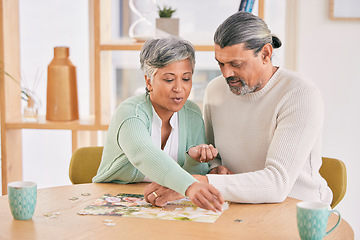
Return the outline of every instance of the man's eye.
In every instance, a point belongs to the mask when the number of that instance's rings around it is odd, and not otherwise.
[[[175,79],[165,79],[163,80],[167,82],[171,82]]]
[[[183,81],[190,81],[190,78],[184,78]]]
[[[237,68],[241,67],[242,64],[232,64],[233,67]]]

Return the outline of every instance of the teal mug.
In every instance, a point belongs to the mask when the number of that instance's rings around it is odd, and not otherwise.
[[[10,207],[11,212],[14,218],[18,220],[27,220],[31,219],[34,213],[36,204],[37,196],[37,187],[36,183],[32,182],[24,181],[18,181],[16,182],[12,182],[8,184],[8,199]]]
[[[325,203],[319,202],[301,202],[297,204],[297,221],[299,233],[302,240],[320,240],[333,231],[339,224],[341,220],[341,214],[336,210],[331,210],[329,205]],[[332,212],[336,212],[338,216],[338,220],[333,228],[326,232],[327,222],[328,224],[328,218]]]

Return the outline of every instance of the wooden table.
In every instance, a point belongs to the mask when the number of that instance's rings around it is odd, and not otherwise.
[[[133,193],[142,193],[146,183],[125,185],[115,184],[85,184],[39,189],[36,209],[32,220],[23,221],[19,220],[14,220],[9,209],[7,196],[0,196],[0,239],[48,239],[52,240],[65,239],[153,239],[157,240],[166,239],[179,239],[183,240],[194,239],[278,239],[300,239],[297,228],[296,215],[296,203],[300,201],[289,197],[283,203],[273,204],[240,204],[232,203],[227,211],[226,209],[215,223],[204,223],[169,220],[130,218],[111,216],[83,216],[76,214],[104,194]],[[343,219],[338,228],[324,239],[354,239],[354,234],[350,225]],[[328,228],[333,226],[337,220],[337,216],[333,213],[329,220]],[[103,223],[104,219],[112,219],[116,226],[108,226]],[[59,212],[58,218],[50,218],[43,215]],[[74,201],[68,199],[72,197],[80,197]],[[81,196],[82,193],[90,193],[90,196]]]

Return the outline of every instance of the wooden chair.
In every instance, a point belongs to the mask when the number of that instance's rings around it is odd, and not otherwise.
[[[69,168],[69,178],[73,184],[90,183],[92,182],[92,179],[97,173],[98,168],[100,164],[103,150],[103,147],[83,147],[85,148],[80,148],[75,151],[72,156]]]
[[[331,205],[332,209],[333,208],[342,200],[345,195],[347,186],[347,176],[346,167],[344,163],[340,160],[332,158],[323,157],[322,160],[323,162],[321,167],[319,171],[322,177],[326,180],[328,185],[332,191],[333,193],[333,199]]]

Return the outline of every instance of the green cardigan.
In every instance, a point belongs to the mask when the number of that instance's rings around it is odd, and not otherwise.
[[[128,99],[119,105],[110,123],[105,144],[101,162],[97,174],[93,179],[93,182],[106,182],[125,183],[140,182],[146,176],[159,184],[172,189],[184,195],[188,187],[197,180],[190,175],[193,174],[206,174],[209,170],[209,165],[206,163],[199,163],[186,154],[189,148],[206,142],[205,138],[204,123],[202,117],[201,111],[197,105],[189,100],[184,105],[178,113],[179,119],[179,131],[178,164],[167,154],[152,143],[151,135],[153,114],[152,106],[149,95],[143,94]]]

